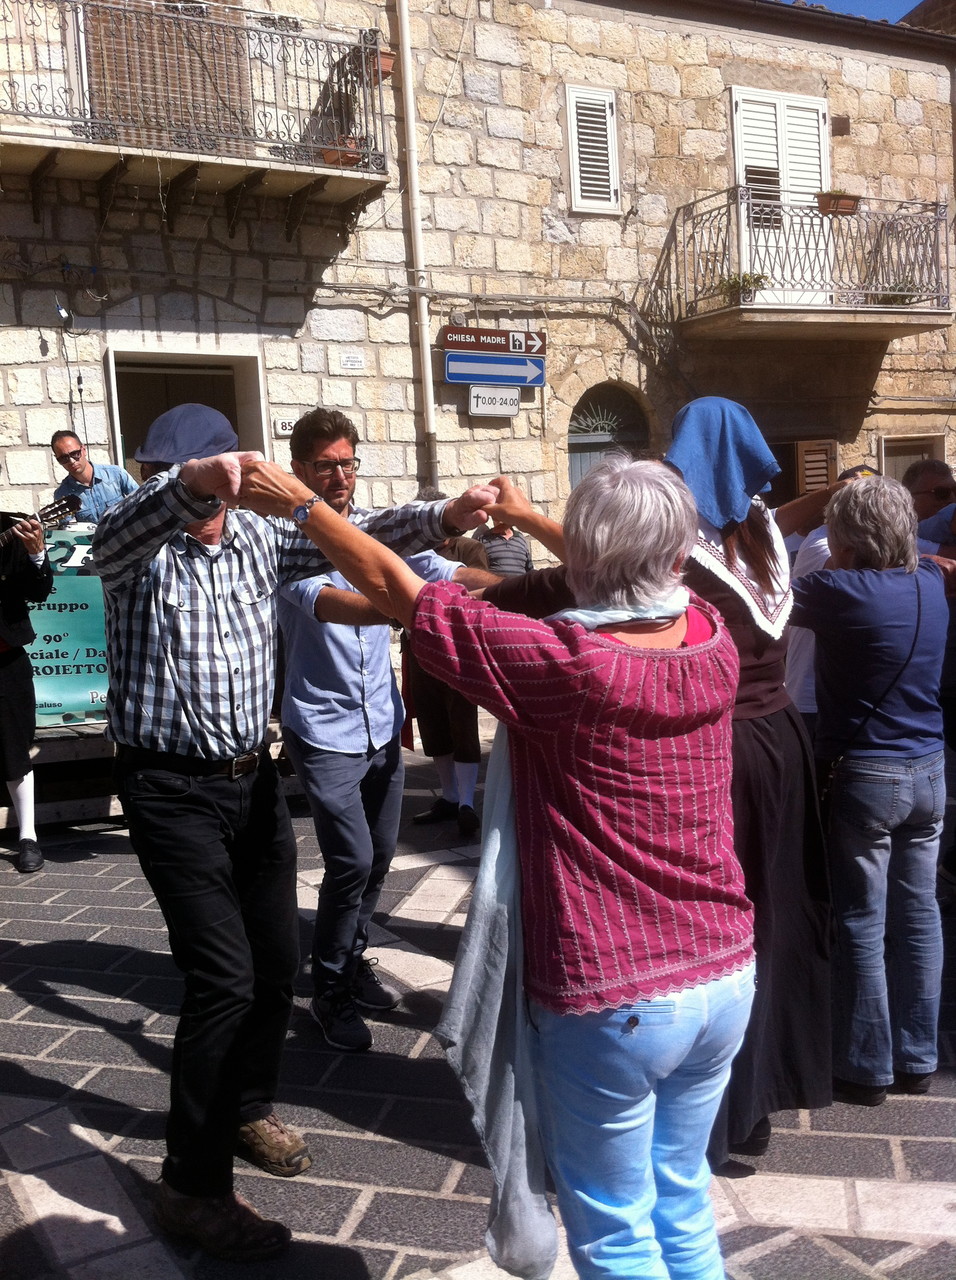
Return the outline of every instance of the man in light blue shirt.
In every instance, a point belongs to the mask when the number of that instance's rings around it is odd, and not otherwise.
[[[55,490],[55,497],[59,499],[68,495],[78,496],[81,504],[74,517],[76,521],[96,523],[108,509],[138,488],[136,481],[124,468],[107,464],[94,464],[89,460],[86,447],[75,434],[61,429],[51,437],[51,449],[56,460],[69,473]]]
[[[370,922],[396,846],[404,780],[400,733],[405,715],[391,666],[388,621],[335,571],[284,585],[280,593],[278,614],[285,647],[285,682],[281,713],[284,743],[308,798],[325,866],[315,921],[312,951],[313,998],[310,1009],[327,1042],[335,1048],[357,1051],[368,1049],[373,1038],[357,1007],[381,1011],[397,1005],[400,993],[382,982],[364,955]],[[359,462],[354,453],[359,439],[352,422],[338,411],[317,408],[296,422],[291,439],[292,467],[297,477],[343,517],[358,513],[352,502]],[[452,579],[474,588],[498,579],[427,552],[408,558],[416,573],[429,580]]]

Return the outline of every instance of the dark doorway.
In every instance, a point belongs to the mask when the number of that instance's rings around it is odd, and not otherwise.
[[[139,363],[117,360],[115,373],[120,427],[125,465],[137,475],[137,464],[132,462],[134,452],[144,439],[149,426],[156,417],[179,404],[198,403],[217,409],[225,415],[234,426],[237,422],[237,409],[234,367],[230,364],[211,363],[200,365]]]

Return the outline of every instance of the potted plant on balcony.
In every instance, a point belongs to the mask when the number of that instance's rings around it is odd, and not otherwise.
[[[717,291],[728,306],[739,306],[744,295],[752,295],[769,284],[766,275],[759,273],[743,273],[726,276],[719,280],[717,284]]]
[[[394,69],[396,54],[393,50],[381,47],[376,44],[363,44],[350,49],[348,56],[352,71],[356,76],[362,77],[362,68],[369,87],[375,87],[383,80],[390,77]]]
[[[323,146],[322,151],[323,161],[328,165],[340,167],[353,167],[358,165],[362,162],[364,153],[359,144],[359,140],[353,135],[339,134],[335,146]]]
[[[819,212],[825,216],[852,214],[856,212],[859,204],[860,196],[847,193],[844,189],[831,189],[827,191],[816,192],[815,198]]]

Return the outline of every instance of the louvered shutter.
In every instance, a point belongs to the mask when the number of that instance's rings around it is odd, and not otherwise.
[[[571,189],[571,210],[577,212],[614,212],[620,209],[620,190],[615,119],[616,120],[614,91],[567,86],[567,108]]]
[[[816,192],[827,189],[830,181],[828,147],[826,138],[827,104],[821,99],[786,96],[766,91],[735,88],[732,92],[736,180],[738,184],[751,186],[768,199],[797,203],[810,203]]]
[[[798,491],[802,494],[828,487],[836,478],[836,469],[837,447],[834,441],[822,440],[796,441]]]

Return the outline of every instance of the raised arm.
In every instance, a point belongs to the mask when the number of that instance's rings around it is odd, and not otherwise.
[[[386,617],[394,617],[407,626],[411,624],[416,599],[425,581],[394,553],[319,501],[309,507],[307,519],[298,526],[349,581]],[[291,518],[294,508],[310,501],[315,495],[299,480],[272,463],[254,462],[244,467],[241,496],[244,506],[261,514]],[[496,492],[488,490],[484,501],[493,501]],[[477,513],[478,505],[472,503],[472,509]]]
[[[243,462],[262,457],[258,452],[245,452],[189,461],[158,475],[107,510],[97,525],[92,544],[92,559],[106,590],[118,590],[132,583],[171,538],[189,525],[211,519],[226,506],[236,504]]]
[[[508,477],[499,476],[490,483],[499,493],[497,502],[486,508],[488,516],[493,523],[510,525],[533,537],[560,559],[564,560],[564,542],[562,525],[534,510],[523,491],[512,483]]]

